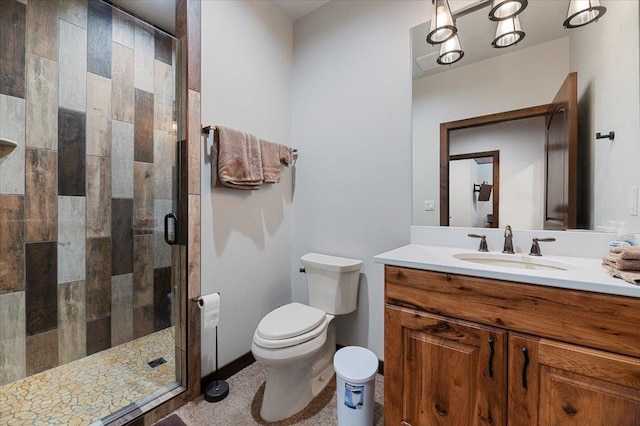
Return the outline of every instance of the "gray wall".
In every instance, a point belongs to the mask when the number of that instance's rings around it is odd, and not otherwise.
[[[300,257],[309,251],[363,259],[357,312],[335,319],[339,344],[367,346],[383,359],[383,266],[372,262],[375,254],[408,243],[411,223],[411,78],[409,28],[426,19],[427,2],[405,1],[381,2],[333,1],[294,22],[293,112],[293,140],[301,152],[297,167],[293,211],[292,300],[307,301],[307,290],[304,276],[298,273]]]

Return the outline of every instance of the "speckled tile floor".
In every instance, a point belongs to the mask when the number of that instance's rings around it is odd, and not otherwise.
[[[337,424],[337,412],[336,381],[335,376],[327,386],[305,409],[291,417],[278,422],[266,422],[259,416],[268,369],[259,363],[254,363],[227,380],[230,390],[229,395],[222,401],[214,403],[207,402],[202,395],[173,412],[188,426],[204,426],[215,425],[236,426],[289,426],[293,425],[306,426],[329,426]],[[384,377],[378,373],[375,380],[374,409],[373,416],[375,426],[384,426],[383,416],[384,388]]]
[[[163,387],[170,387],[175,381],[175,357],[174,328],[170,327],[147,336],[89,356],[0,387],[0,425],[88,425],[141,400]],[[155,368],[148,367],[147,362],[162,356],[167,362]]]

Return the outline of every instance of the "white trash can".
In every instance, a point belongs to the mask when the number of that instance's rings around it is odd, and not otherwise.
[[[374,397],[375,389],[375,376],[377,372],[379,362],[376,355],[365,347],[349,346],[339,349],[334,356],[334,367],[337,378],[337,406],[338,426],[373,426]]]

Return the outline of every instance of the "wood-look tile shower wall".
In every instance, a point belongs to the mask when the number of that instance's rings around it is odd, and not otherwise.
[[[0,137],[16,141],[18,148],[0,160],[0,355],[0,385],[1,385],[171,326],[171,250],[162,238],[163,215],[174,210],[176,137],[174,129],[175,53],[173,39],[132,19],[99,0],[0,0]]]

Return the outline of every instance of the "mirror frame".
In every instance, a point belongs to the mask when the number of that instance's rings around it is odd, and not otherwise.
[[[450,132],[457,130],[475,127],[485,126],[504,122],[549,115],[555,108],[556,104],[544,104],[531,107],[475,117],[443,123],[440,124],[440,226],[449,226],[449,217],[450,213],[449,202],[450,195],[449,190],[449,182],[450,176],[449,167],[449,163],[451,156],[449,151],[450,145]],[[494,218],[498,216],[494,213]]]

